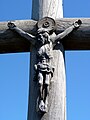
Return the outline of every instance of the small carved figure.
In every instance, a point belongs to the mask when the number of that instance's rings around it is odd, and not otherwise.
[[[47,99],[49,91],[50,81],[53,76],[54,69],[51,64],[51,61],[53,57],[53,54],[52,54],[54,46],[61,40],[65,37],[75,29],[80,28],[78,27],[82,24],[81,20],[79,20],[73,23],[71,26],[61,33],[57,35],[56,36],[55,29],[55,22],[52,18],[46,17],[37,22],[37,32],[36,36],[33,36],[33,35],[26,32],[25,32],[19,28],[13,23],[9,22],[8,25],[9,29],[14,31],[18,33],[20,35],[25,38],[29,41],[36,47],[37,51],[37,64],[35,65],[35,69],[37,73],[37,79],[39,80],[37,80],[39,84],[40,93],[39,98],[39,104],[38,106],[40,111],[43,112],[47,112],[47,103],[48,103]]]
[[[37,77],[39,85],[39,89],[40,93],[39,98],[39,107],[40,111],[46,112],[47,111],[47,107],[48,101],[47,99],[49,94],[49,88],[51,80],[52,76],[53,78],[54,67],[50,66],[47,61],[45,57],[41,58],[39,63],[37,64],[35,64],[35,69],[37,73]]]

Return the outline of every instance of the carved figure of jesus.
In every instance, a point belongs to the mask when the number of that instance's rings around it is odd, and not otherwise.
[[[50,22],[56,23],[55,22],[52,18],[47,17],[46,18],[43,18],[41,21],[45,21],[41,23],[40,22],[39,20],[39,27],[37,30],[37,33],[34,37],[33,35],[26,32],[17,27],[14,23],[9,22],[8,25],[9,29],[16,32],[21,36],[27,39],[30,43],[34,45],[37,50],[37,63],[35,65],[35,70],[36,70],[38,74],[37,75],[37,80],[39,84],[39,93],[40,91],[39,100],[39,104],[38,106],[40,111],[43,112],[47,112],[47,102],[48,104],[47,100],[49,93],[49,88],[51,79],[53,76],[54,69],[51,64],[51,59],[52,61],[53,56],[52,52],[54,47],[56,44],[70,33],[81,25],[81,21],[79,20],[75,22],[68,28],[64,31],[63,32],[56,35],[55,30],[52,28],[51,30]],[[46,21],[44,20],[47,18],[48,18],[48,21]],[[51,20],[49,23],[49,19]],[[45,93],[43,92],[44,90],[45,92]]]

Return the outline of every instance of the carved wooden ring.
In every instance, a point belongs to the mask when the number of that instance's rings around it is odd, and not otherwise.
[[[43,18],[37,22],[37,25],[38,29],[43,28],[47,29],[49,31],[55,30],[55,26],[56,26],[55,20],[49,17],[45,17]]]

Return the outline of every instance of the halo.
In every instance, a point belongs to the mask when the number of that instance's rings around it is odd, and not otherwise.
[[[43,18],[37,22],[37,25],[38,29],[43,28],[47,29],[49,31],[55,30],[55,28],[56,24],[54,19],[49,17],[45,17]]]

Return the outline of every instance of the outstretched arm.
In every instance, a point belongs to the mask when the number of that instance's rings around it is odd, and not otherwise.
[[[81,20],[79,20],[74,23],[68,28],[63,32],[59,34],[55,37],[55,41],[57,41],[64,38],[65,37],[75,29],[80,28],[78,27],[82,24]]]
[[[34,45],[35,43],[35,36],[32,35],[26,32],[25,32],[19,28],[13,23],[9,22],[8,25],[9,29],[12,30],[16,32],[21,36],[25,38]]]

